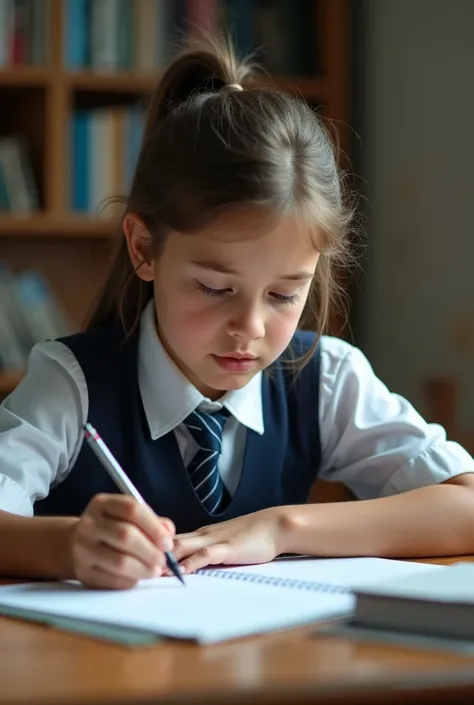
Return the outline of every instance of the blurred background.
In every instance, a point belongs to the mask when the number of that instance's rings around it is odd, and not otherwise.
[[[359,196],[358,268],[344,282],[349,302],[349,323],[335,314],[330,330],[361,347],[386,385],[410,399],[427,418],[441,423],[474,454],[474,276],[471,272],[474,249],[473,181],[474,141],[474,2],[470,0],[0,0],[0,398],[8,394],[21,378],[34,342],[80,329],[105,276],[117,234],[114,209],[100,209],[109,195],[127,192],[140,142],[145,104],[180,37],[203,30],[213,33],[221,26],[231,32],[240,53],[252,52],[281,88],[302,94],[333,126],[341,149],[341,165],[350,171],[350,184]]]

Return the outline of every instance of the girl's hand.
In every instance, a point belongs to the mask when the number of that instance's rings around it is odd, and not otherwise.
[[[139,503],[132,497],[116,494],[99,494],[93,498],[73,529],[71,545],[72,564],[74,577],[90,587],[124,589],[133,587],[140,579],[161,575],[165,568],[165,559],[163,551],[172,549],[175,527],[171,521],[157,516],[149,506]]]
[[[284,519],[280,508],[271,508],[225,522],[204,527],[194,532],[178,535],[175,542],[174,555],[180,561],[183,572],[190,573],[207,565],[224,564],[242,564],[261,563],[270,561],[282,552],[281,544],[284,532]]]

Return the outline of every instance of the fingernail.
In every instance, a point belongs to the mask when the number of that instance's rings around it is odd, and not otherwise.
[[[163,551],[171,551],[173,547],[173,540],[168,536],[161,539],[160,545]]]

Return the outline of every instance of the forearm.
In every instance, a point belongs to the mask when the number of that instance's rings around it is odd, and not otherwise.
[[[32,577],[66,579],[72,577],[72,571],[69,547],[71,532],[78,519],[66,517],[22,517],[0,510],[0,577]]]
[[[389,497],[364,501],[283,507],[283,552],[300,553],[321,556],[357,556],[414,557],[469,554],[474,552],[474,492],[466,487],[445,484],[426,487]]]

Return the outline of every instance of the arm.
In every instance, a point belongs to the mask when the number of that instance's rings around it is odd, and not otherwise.
[[[442,484],[420,488],[397,495],[371,500],[328,504],[285,507],[280,510],[281,552],[306,553],[321,556],[360,556],[364,555],[402,558],[474,554],[474,474],[463,474],[455,477]]]
[[[81,377],[82,373],[71,353],[65,346],[53,341],[36,345],[31,354],[27,373],[23,380],[0,406],[0,537],[0,576],[71,577],[71,568],[68,561],[68,552],[71,528],[77,520],[63,517],[51,518],[33,517],[33,502],[46,496],[52,483],[59,482],[67,475],[79,448],[80,426],[88,405],[85,381]]]
[[[2,539],[0,543],[0,575],[5,576],[33,578],[52,578],[67,579],[73,577],[70,546],[72,530],[76,526],[78,519],[66,517],[26,517],[16,515],[0,510],[0,535]]]

